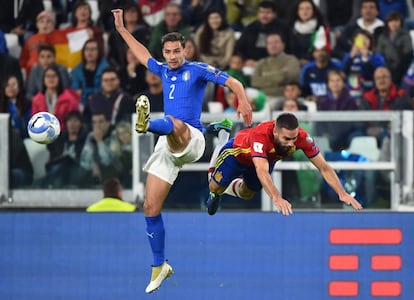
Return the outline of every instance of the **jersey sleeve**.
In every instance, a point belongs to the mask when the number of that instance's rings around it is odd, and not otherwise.
[[[297,149],[301,149],[308,158],[312,158],[316,156],[320,151],[316,144],[314,140],[304,129],[300,128],[299,133],[299,135],[296,143],[296,147]]]
[[[154,59],[155,58],[150,57],[148,60],[147,64],[148,66],[148,70],[160,77],[162,78],[162,76],[163,64]]]
[[[226,72],[222,71],[219,69],[207,64],[203,63],[198,63],[197,67],[199,72],[203,78],[204,80],[213,82],[220,85],[225,85],[225,83],[230,76]]]

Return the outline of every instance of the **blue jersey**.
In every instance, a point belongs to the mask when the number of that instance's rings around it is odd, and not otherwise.
[[[164,111],[165,115],[170,115],[187,123],[203,132],[205,131],[200,119],[204,94],[207,82],[210,81],[223,86],[230,75],[218,69],[204,63],[196,62],[191,62],[185,61],[183,65],[176,69],[169,69],[167,63],[161,63],[152,58],[148,59],[148,69],[162,79],[164,99]]]

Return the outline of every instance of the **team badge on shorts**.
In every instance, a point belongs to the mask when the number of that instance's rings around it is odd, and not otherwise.
[[[221,181],[223,177],[222,172],[219,171],[215,173],[214,178],[216,182],[220,182]]]

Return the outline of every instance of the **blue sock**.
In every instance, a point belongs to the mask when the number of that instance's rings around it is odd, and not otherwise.
[[[154,266],[159,266],[164,263],[165,259],[164,249],[165,247],[165,230],[163,220],[161,214],[157,216],[151,217],[145,217],[146,222],[147,226],[146,231],[150,244],[153,254]]]
[[[148,131],[161,135],[166,135],[171,134],[174,128],[174,124],[170,117],[165,116],[164,118],[157,119],[149,121],[149,126]]]

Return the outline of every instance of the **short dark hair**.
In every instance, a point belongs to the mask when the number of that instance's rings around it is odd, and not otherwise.
[[[119,193],[122,189],[122,186],[119,179],[117,178],[107,178],[103,183],[103,189],[104,197],[120,198],[119,197]]]
[[[294,80],[290,81],[286,81],[283,86],[285,87],[288,86],[295,86],[299,88],[301,91],[302,89],[302,88],[299,82]]]
[[[162,44],[162,48],[166,42],[172,42],[179,41],[182,47],[185,48],[185,38],[181,33],[177,32],[172,32],[163,36],[161,40]]]
[[[269,8],[274,12],[276,13],[277,12],[276,10],[276,6],[274,2],[274,1],[265,0],[261,2],[260,2],[258,7],[261,8],[269,9]]]
[[[75,119],[79,120],[82,124],[83,122],[83,116],[81,112],[77,110],[73,110],[71,111],[64,117],[66,123],[68,120]]]
[[[109,66],[105,68],[104,69],[101,74],[101,78],[102,78],[104,74],[109,73],[114,73],[119,80],[119,76],[117,71],[113,66]]]
[[[275,125],[276,128],[284,128],[289,130],[293,130],[299,127],[299,124],[297,119],[295,115],[291,113],[283,113],[279,115],[276,120]]]
[[[402,28],[404,24],[404,19],[400,12],[395,11],[391,11],[386,17],[386,23],[389,23],[391,21],[400,21],[401,25]]]
[[[38,53],[40,53],[42,51],[48,51],[52,53],[53,53],[54,57],[56,55],[56,51],[53,45],[49,44],[40,44],[38,47]]]
[[[378,11],[379,13],[380,9],[379,4],[377,0],[361,0],[360,5],[361,9],[364,3],[374,3],[376,7],[376,8]]]

